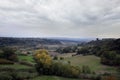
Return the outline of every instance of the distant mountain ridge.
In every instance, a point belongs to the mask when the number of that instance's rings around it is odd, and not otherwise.
[[[0,37],[0,46],[16,46],[14,45],[20,46],[24,45],[29,46],[34,46],[40,44],[61,44],[61,42],[57,40],[48,39],[34,38],[19,38],[5,37]]]
[[[40,44],[44,45],[45,44],[50,45],[54,45],[59,44],[57,45],[64,44],[75,44],[80,43],[85,41],[81,40],[83,41],[73,39],[73,41],[71,37],[70,39],[68,38],[22,38],[8,37],[0,37],[0,46],[35,46]]]
[[[97,38],[72,38],[60,37],[51,37],[48,39],[53,39],[57,40],[66,41],[79,42],[88,42],[92,40],[95,40]]]

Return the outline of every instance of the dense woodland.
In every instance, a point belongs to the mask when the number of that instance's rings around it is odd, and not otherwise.
[[[92,41],[85,44],[84,43],[84,47],[83,47],[77,51],[77,54],[83,54],[84,55],[91,54],[101,57],[101,63],[104,64],[114,66],[120,66],[120,39],[101,39],[103,40],[96,39],[96,41]]]

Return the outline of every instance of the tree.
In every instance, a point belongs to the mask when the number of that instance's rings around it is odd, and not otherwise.
[[[58,60],[58,57],[56,56],[54,56],[53,60]]]
[[[14,50],[10,48],[2,47],[4,48],[0,48],[0,58],[2,58],[12,61],[18,61],[18,58],[16,54],[15,55],[15,50]]]
[[[89,53],[89,49],[85,47],[80,49],[77,51],[77,54],[81,54],[85,55]]]
[[[113,51],[104,51],[102,54],[101,59],[101,63],[109,65],[115,65],[116,63],[116,53]]]
[[[35,64],[36,69],[40,76],[41,74],[44,75],[53,75],[67,77],[79,77],[80,71],[80,69],[78,67],[72,66],[69,64],[64,64],[60,62],[56,62],[52,61],[52,59],[49,55],[47,51],[43,49],[44,50],[37,50],[35,53],[34,58],[36,62],[36,66]]]
[[[4,53],[3,50],[0,50],[0,58],[3,58],[4,57]]]
[[[64,58],[65,57],[60,57],[60,60],[63,60]]]
[[[91,73],[91,71],[89,67],[90,66],[83,65],[82,68],[82,72],[86,74],[87,73]]]
[[[118,56],[120,55],[116,56],[116,65],[119,66],[120,66],[120,56]]]
[[[40,75],[41,74],[48,74],[49,73],[49,69],[52,63],[52,58],[49,56],[47,51],[43,49],[41,50],[37,50],[35,53],[34,58],[37,64],[36,63],[36,68]]]

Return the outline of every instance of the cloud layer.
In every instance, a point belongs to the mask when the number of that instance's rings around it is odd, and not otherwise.
[[[120,37],[120,0],[0,0],[0,36],[7,36],[26,37],[57,37],[55,36],[62,37],[77,37],[81,38],[88,37]]]

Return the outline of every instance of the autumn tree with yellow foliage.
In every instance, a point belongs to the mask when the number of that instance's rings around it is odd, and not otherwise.
[[[34,58],[36,62],[36,66],[37,72],[38,70],[40,74],[49,74],[49,69],[52,63],[52,58],[49,56],[47,51],[43,49],[35,51]]]
[[[58,62],[54,62],[46,50],[43,49],[35,51],[34,57],[36,64],[35,66],[37,71],[39,74],[40,75],[53,75],[67,77],[79,77],[80,71],[77,67],[73,66],[72,66],[69,64],[65,64]]]

